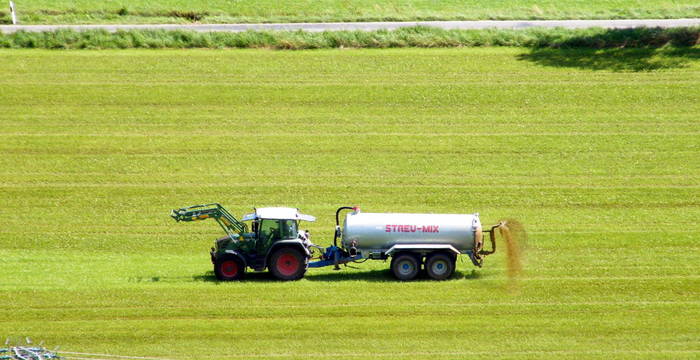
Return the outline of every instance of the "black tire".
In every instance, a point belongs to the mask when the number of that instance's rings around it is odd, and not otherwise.
[[[447,279],[453,275],[455,270],[455,257],[448,254],[442,253],[435,253],[428,256],[425,265],[426,272],[431,279],[438,280],[443,280]]]
[[[237,256],[231,255],[224,255],[215,259],[214,264],[214,272],[217,279],[223,281],[228,281],[239,280],[243,278],[246,269],[244,263]]]
[[[420,260],[412,254],[403,253],[405,254],[399,254],[393,257],[391,263],[391,269],[393,274],[398,280],[405,281],[409,281],[414,279],[419,274],[421,266]]]
[[[305,274],[307,268],[308,258],[297,249],[289,247],[284,247],[274,251],[270,258],[269,267],[270,272],[277,278],[281,280],[288,281],[301,279]]]

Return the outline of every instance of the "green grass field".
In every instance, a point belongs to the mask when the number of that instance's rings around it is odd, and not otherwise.
[[[0,338],[28,336],[68,351],[179,359],[277,358],[430,359],[696,359],[700,354],[700,244],[700,64],[696,51],[602,50],[539,51],[516,48],[463,49],[323,50],[294,52],[255,50],[0,51],[0,219]],[[219,200],[236,214],[264,205],[294,206],[319,218],[308,226],[316,242],[328,246],[333,233],[333,211],[340,205],[360,205],[366,211],[480,213],[485,224],[506,216],[520,219],[530,231],[524,273],[516,288],[508,288],[503,252],[489,257],[481,270],[463,261],[452,281],[396,283],[382,261],[340,271],[312,270],[299,282],[281,283],[257,273],[241,283],[214,282],[207,251],[220,232],[215,223],[177,224],[167,216],[171,208]],[[635,67],[640,61],[664,66]]]
[[[700,6],[696,0],[594,0],[587,1],[573,0],[523,0],[519,1],[493,0],[488,1],[480,0],[465,1],[459,0],[383,0],[379,1],[361,0],[346,1],[342,0],[267,0],[249,1],[213,0],[107,1],[85,0],[15,0],[21,21],[25,23],[173,23],[192,22],[219,23],[296,22],[377,21],[504,19],[579,19],[642,18],[671,18],[700,17]],[[9,23],[9,16],[5,14],[4,21]]]

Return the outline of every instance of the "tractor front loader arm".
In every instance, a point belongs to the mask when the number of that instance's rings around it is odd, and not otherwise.
[[[197,205],[172,210],[171,217],[178,222],[183,221],[196,221],[205,220],[212,217],[232,239],[238,238],[242,233],[246,231],[246,226],[238,220],[222,206],[217,203],[213,203],[209,204]]]

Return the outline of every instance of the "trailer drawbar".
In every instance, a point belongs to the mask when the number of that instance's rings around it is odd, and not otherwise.
[[[308,231],[300,230],[299,221],[315,221],[315,217],[301,213],[295,208],[272,207],[258,208],[238,220],[218,203],[186,207],[173,210],[170,216],[177,221],[197,221],[212,218],[223,228],[227,235],[216,240],[210,254],[216,277],[224,281],[242,279],[247,269],[262,271],[268,269],[277,278],[283,280],[296,280],[303,277],[307,269],[330,266],[340,270],[340,265],[371,260],[391,260],[391,271],[397,279],[407,281],[416,278],[423,267],[429,277],[436,280],[445,280],[454,274],[457,256],[466,254],[475,266],[481,267],[485,257],[496,252],[495,233],[497,229],[511,242],[507,220],[484,229],[477,214],[435,214],[373,213],[361,212],[359,207],[339,207],[335,214],[336,225],[333,244],[326,248],[313,244]],[[485,236],[488,235],[489,249],[484,249]],[[340,222],[341,212],[345,215],[342,226]]]

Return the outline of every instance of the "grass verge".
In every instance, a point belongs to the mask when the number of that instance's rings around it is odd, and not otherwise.
[[[424,27],[412,27],[389,31],[338,31],[318,32],[290,31],[268,32],[250,31],[237,33],[152,30],[134,30],[111,33],[103,30],[93,30],[81,32],[66,30],[51,32],[21,32],[0,35],[0,48],[92,49],[161,48],[263,48],[292,50],[334,48],[388,48],[411,47],[431,48],[440,47],[503,46],[541,48],[630,48],[674,46],[679,47],[688,47],[700,44],[700,27],[678,28],[592,29],[538,29],[516,30],[447,30]]]

